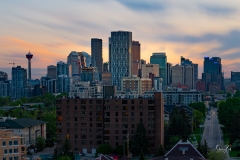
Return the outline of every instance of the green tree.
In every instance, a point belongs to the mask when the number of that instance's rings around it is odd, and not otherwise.
[[[74,160],[75,158],[74,153],[71,149],[71,144],[69,139],[67,138],[66,138],[63,144],[62,149],[60,155],[61,156],[66,156],[70,157],[71,160]]]
[[[46,110],[43,112],[41,120],[48,122],[46,125],[47,138],[50,139],[54,139],[52,138],[56,137],[56,111],[55,109],[51,111],[47,110]]]
[[[139,159],[141,160],[145,160],[145,157],[143,151],[141,149],[140,158]]]
[[[205,119],[206,114],[206,110],[207,112],[205,104],[202,102],[197,102],[195,103],[190,103],[189,106],[190,107],[201,112]]]
[[[45,140],[42,136],[38,136],[36,140],[36,147],[38,151],[42,151],[45,147]]]
[[[227,160],[228,159],[227,154],[221,151],[213,150],[209,152],[208,157],[209,160]]]
[[[177,136],[172,136],[171,138],[170,136],[169,143],[171,149],[176,143],[178,143],[181,139],[181,138]]]
[[[162,145],[160,143],[160,145],[155,156],[156,157],[163,156],[165,153],[165,151]]]
[[[232,122],[230,134],[230,143],[232,143],[236,140],[240,139],[240,111],[238,111],[235,115]]]
[[[211,150],[206,141],[205,139],[204,144],[203,143],[201,149],[202,147],[202,155],[206,158],[208,158],[208,154],[210,151]]]
[[[112,146],[111,148],[110,144],[103,144],[99,146],[98,145],[97,151],[98,155],[99,153],[104,154],[111,154],[113,151]]]
[[[62,156],[57,159],[58,160],[72,160],[71,157],[67,156]]]
[[[198,126],[204,122],[204,118],[203,114],[199,111],[197,110],[193,110],[193,127],[195,128],[200,127]]]
[[[177,108],[174,108],[171,114],[170,113],[169,127],[168,131],[169,137],[170,138],[174,136],[182,138],[183,140],[187,140],[190,134],[190,130],[191,126],[190,125],[190,121],[187,116],[186,117],[184,111],[180,111],[180,113]]]
[[[233,97],[237,97],[240,98],[240,91],[238,90],[237,90]]]
[[[123,149],[123,145],[120,145],[116,146],[116,147],[114,151],[114,153],[118,154],[119,155],[123,155],[124,151]],[[127,153],[126,150],[125,153]]]
[[[138,156],[142,150],[144,154],[150,153],[149,152],[149,146],[150,146],[148,137],[147,136],[147,132],[142,122],[140,122],[137,126],[137,128],[134,136],[133,139],[131,146],[131,151],[134,155]]]

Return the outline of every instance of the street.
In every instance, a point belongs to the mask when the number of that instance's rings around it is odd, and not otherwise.
[[[215,149],[217,145],[223,144],[222,135],[221,128],[220,130],[220,125],[218,121],[217,110],[216,108],[215,108],[211,110],[210,115],[212,116],[207,115],[205,123],[205,125],[202,139],[202,143],[206,140],[208,144],[208,145],[211,149]]]

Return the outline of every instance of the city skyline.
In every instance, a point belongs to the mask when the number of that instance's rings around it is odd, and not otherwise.
[[[21,2],[15,1],[9,1],[1,2],[0,11],[1,28],[0,33],[0,66],[1,70],[7,72],[10,77],[12,65],[8,64],[13,61],[27,70],[27,61],[25,57],[29,50],[34,56],[32,63],[32,75],[33,79],[46,75],[48,65],[55,65],[59,61],[67,62],[67,55],[72,51],[84,51],[91,54],[91,38],[97,37],[103,40],[103,58],[104,62],[108,61],[108,39],[112,31],[124,30],[132,32],[133,38],[141,43],[141,58],[150,63],[150,56],[155,52],[165,52],[167,56],[168,61],[174,65],[180,63],[180,55],[190,59],[195,63],[199,63],[199,79],[203,69],[203,61],[205,56],[214,57],[221,57],[222,61],[224,74],[225,78],[229,78],[232,71],[239,71],[240,63],[238,57],[240,50],[240,25],[238,21],[238,16],[240,12],[240,2],[236,0],[228,2],[214,0],[210,2],[206,1],[189,1],[185,0],[180,2],[172,1],[130,1],[82,1],[47,1],[35,2],[26,0]]]

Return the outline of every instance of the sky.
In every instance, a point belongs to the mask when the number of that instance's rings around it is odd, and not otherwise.
[[[67,61],[68,54],[72,51],[84,51],[91,54],[91,38],[99,38],[103,39],[103,58],[104,62],[108,61],[108,38],[111,32],[120,30],[132,32],[133,40],[141,42],[141,58],[149,62],[153,52],[166,52],[167,56],[167,61],[175,65],[180,62],[180,56],[183,56],[199,64],[199,79],[203,69],[203,58],[207,56],[211,57],[218,56],[222,58],[223,69],[225,78],[230,78],[230,71],[240,71],[240,0],[232,0],[228,1],[224,0],[157,0],[43,0],[39,1],[35,0],[8,0],[0,2],[0,71],[4,71],[11,75],[11,69],[12,65],[8,63],[14,62],[19,65],[27,69],[27,60],[25,56],[29,51],[33,54],[32,65],[32,78],[39,78],[46,75],[48,65],[55,64],[59,61]]]

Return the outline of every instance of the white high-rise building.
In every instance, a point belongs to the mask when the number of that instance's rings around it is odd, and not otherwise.
[[[121,83],[122,77],[131,77],[132,65],[131,66],[132,62],[132,32],[124,31],[113,31],[115,32],[111,32],[111,36],[109,39],[109,60],[110,70],[112,78],[112,85],[113,85],[117,86],[117,90],[121,90]]]

